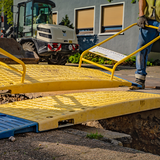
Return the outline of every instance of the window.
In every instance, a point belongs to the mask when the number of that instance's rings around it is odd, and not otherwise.
[[[33,24],[42,24],[40,23],[47,24],[52,24],[52,10],[51,5],[43,3],[34,3],[33,16]]]
[[[26,11],[25,20],[25,26],[31,26],[32,24],[32,8],[31,10],[32,6],[32,2],[28,2],[27,4],[26,2],[26,9],[25,13]]]
[[[53,24],[57,24],[57,13],[56,12],[52,14],[52,16]]]
[[[78,34],[80,35],[89,34],[93,34],[94,32],[93,33],[94,27],[94,8],[89,8],[85,9],[80,9],[76,10],[76,29]]]
[[[27,3],[26,2],[25,15],[25,23],[23,29],[24,35],[27,36],[32,36],[32,2],[31,1]]]
[[[22,37],[23,35],[24,19],[24,17],[25,5],[21,5],[20,7],[19,14],[20,12],[19,17],[18,33],[18,38]]]
[[[122,30],[123,20],[123,5],[122,3],[120,4],[109,5],[105,6],[101,6],[101,29],[100,33],[109,33],[118,32]]]

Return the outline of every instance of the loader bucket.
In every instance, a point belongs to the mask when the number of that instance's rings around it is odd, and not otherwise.
[[[24,51],[22,47],[17,41],[12,38],[0,38],[0,48],[1,48],[8,52],[14,56],[21,60],[26,64],[37,64],[39,60],[39,58],[36,54],[36,53],[31,52],[27,51]],[[0,54],[0,61],[1,61],[8,64],[15,64],[18,63],[9,58],[5,56]]]

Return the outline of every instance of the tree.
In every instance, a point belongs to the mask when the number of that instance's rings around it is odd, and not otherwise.
[[[7,18],[7,23],[13,25],[13,14],[12,10],[13,4],[13,0],[0,0],[0,13],[2,13],[2,11]]]
[[[74,29],[73,24],[74,23],[70,24],[71,22],[69,19],[69,18],[66,14],[64,18],[63,16],[61,23],[60,24],[64,25],[70,28]]]

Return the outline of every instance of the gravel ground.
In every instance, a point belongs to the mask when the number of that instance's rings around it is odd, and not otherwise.
[[[160,156],[155,155],[139,151],[129,148],[122,147],[113,145],[107,142],[103,142],[103,141],[85,138],[81,136],[66,132],[64,128],[40,133],[28,133],[15,135],[16,140],[15,142],[11,142],[7,139],[0,140],[0,160],[89,160],[93,159],[98,160],[111,160],[115,159],[118,160],[125,159],[147,160],[149,159],[160,160]]]

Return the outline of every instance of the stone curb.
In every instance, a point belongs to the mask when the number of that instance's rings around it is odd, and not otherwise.
[[[79,136],[83,138],[86,138],[88,133],[89,132],[82,131],[75,129],[65,129],[64,132],[66,133],[73,134]],[[110,143],[117,146],[123,146],[123,143],[120,141],[108,138],[104,137],[100,139],[92,139],[90,140],[97,141],[101,141],[105,142]]]

